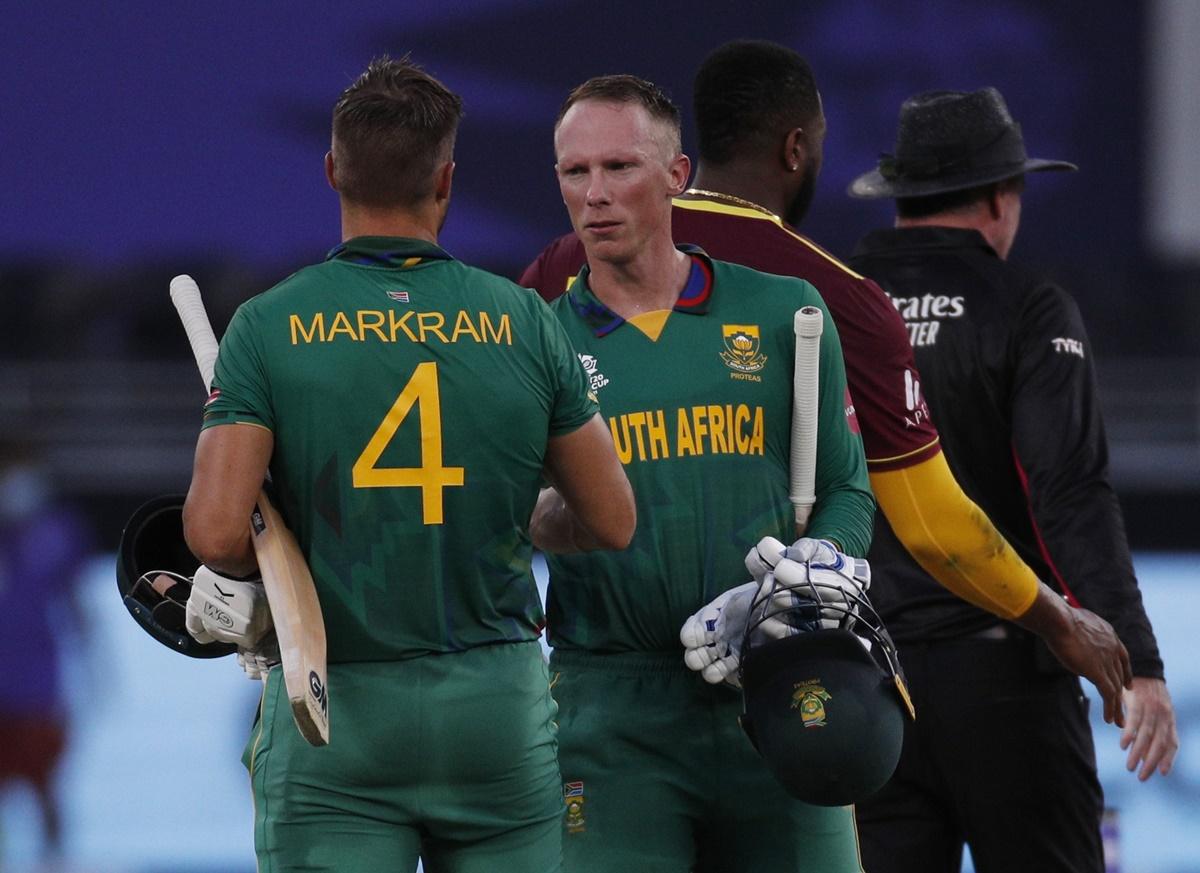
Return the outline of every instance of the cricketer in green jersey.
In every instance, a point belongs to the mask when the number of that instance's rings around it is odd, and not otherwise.
[[[590,80],[567,97],[554,132],[558,179],[574,228],[586,247],[589,265],[554,307],[582,359],[636,496],[640,525],[628,550],[550,556],[549,625],[565,787],[564,856],[568,870],[590,873],[729,873],[771,870],[858,871],[860,864],[851,808],[813,807],[794,800],[777,784],[738,726],[741,697],[727,686],[711,686],[685,666],[678,635],[683,622],[713,597],[745,580],[744,555],[764,536],[794,539],[788,468],[794,351],[793,313],[803,305],[825,306],[809,283],[719,262],[671,239],[671,198],[686,186],[690,163],[680,152],[678,111],[654,85],[627,75]],[[816,504],[807,533],[861,556],[869,545],[874,507],[861,443],[850,407],[837,334],[826,312],[821,344]],[[552,551],[564,545],[535,527],[535,542]]]
[[[635,510],[627,481],[566,334],[540,298],[504,280],[457,262],[435,244],[448,207],[460,99],[408,61],[375,60],[338,101],[326,173],[341,202],[343,241],[322,264],[307,267],[239,308],[222,341],[184,514],[192,551],[218,571],[241,575],[255,566],[246,521],[269,464],[279,508],[296,535],[317,587],[328,636],[331,743],[314,749],[294,729],[280,669],[267,672],[259,720],[243,754],[254,790],[256,850],[260,871],[413,871],[420,854],[430,870],[470,873],[558,871],[561,864],[561,780],[556,760],[555,706],[537,638],[544,620],[531,571],[530,519],[544,475],[568,498],[560,513],[578,547],[622,548],[632,534]]]

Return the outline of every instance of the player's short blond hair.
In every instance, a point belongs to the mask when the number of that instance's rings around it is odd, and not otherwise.
[[[661,123],[668,134],[663,143],[669,160],[682,152],[681,111],[661,87],[631,74],[618,74],[594,77],[575,87],[569,94],[560,108],[555,124],[556,131],[570,108],[578,103],[589,100],[638,104],[645,108],[651,118]]]

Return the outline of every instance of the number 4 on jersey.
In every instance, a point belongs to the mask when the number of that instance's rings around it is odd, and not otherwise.
[[[442,425],[437,364],[432,362],[418,364],[412,376],[375,432],[352,468],[352,483],[355,488],[419,487],[422,491],[423,522],[427,525],[443,524],[443,488],[464,485],[464,467],[443,467]],[[419,402],[419,418],[421,445],[421,467],[376,467],[376,465],[413,406]]]

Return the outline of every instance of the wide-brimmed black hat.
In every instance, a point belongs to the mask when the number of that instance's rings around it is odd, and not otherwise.
[[[860,176],[849,186],[848,193],[853,197],[866,199],[921,197],[989,184],[1031,172],[1050,170],[1077,170],[1076,165],[1063,161],[1028,158],[1020,127],[1013,119],[1000,92],[990,87],[973,92],[934,91],[918,94],[905,101],[900,108],[899,125],[894,155],[882,155],[878,168]]]

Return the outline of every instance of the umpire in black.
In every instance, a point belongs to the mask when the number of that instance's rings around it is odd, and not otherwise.
[[[929,399],[952,473],[1038,575],[1072,603],[1094,611],[1111,623],[1129,652],[1135,678],[1124,694],[1125,724],[1119,740],[1141,780],[1170,770],[1178,745],[1175,718],[1154,636],[1134,576],[1119,505],[1107,479],[1107,446],[1096,389],[1090,345],[1076,304],[1065,291],[1007,261],[1018,229],[1026,173],[1077,169],[1069,163],[1027,158],[1021,131],[997,90],[989,88],[970,93],[941,91],[918,94],[901,105],[896,150],[850,186],[852,197],[896,199],[896,227],[871,233],[860,242],[850,265],[880,283],[905,318],[924,382],[909,389]],[[1079,684],[1033,636],[952,596],[917,566],[879,515],[870,559],[879,580],[871,595],[901,651],[919,719],[908,724],[899,768],[888,786],[857,808],[866,870],[958,873],[965,842],[979,871],[1104,871],[1100,826],[1103,804],[1085,698]]]

